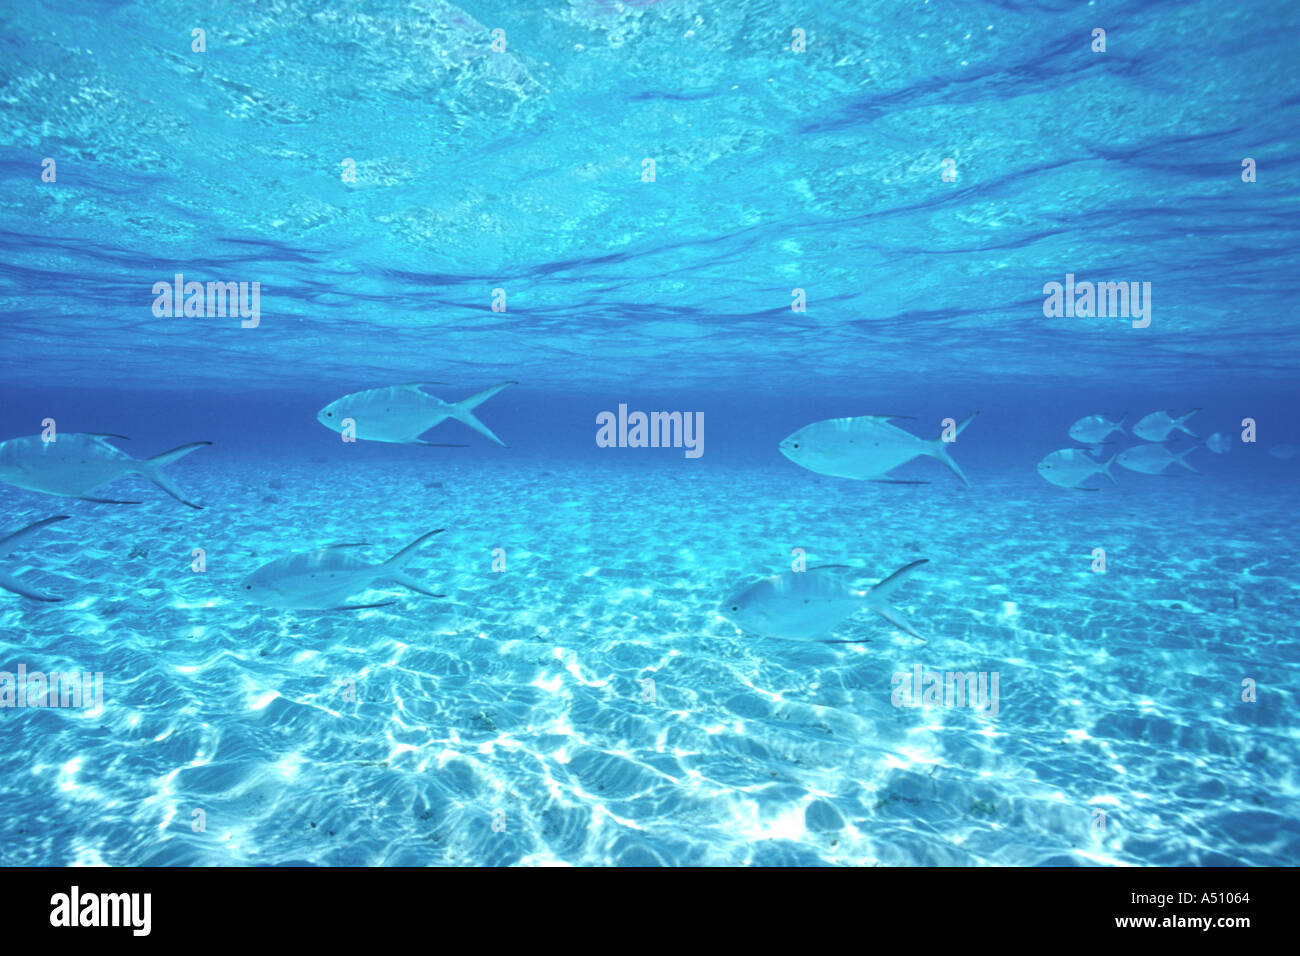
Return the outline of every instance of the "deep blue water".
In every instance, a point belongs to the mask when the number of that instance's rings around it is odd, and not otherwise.
[[[0,706],[0,864],[544,864],[1293,865],[1300,854],[1297,482],[1300,254],[1300,9],[1291,3],[839,3],[570,0],[538,3],[0,3],[0,442],[25,436],[103,433],[135,459],[210,440],[165,470],[197,511],[137,475],[98,488],[103,504],[0,483],[0,535],[64,514],[0,557],[0,571],[50,602],[0,589],[0,704],[8,673],[102,673],[103,708]],[[925,558],[892,599],[923,641],[862,609],[813,644],[742,631],[723,611],[738,589],[801,563],[844,566],[860,588]],[[950,449],[971,487],[931,457],[903,464],[890,484],[819,474],[781,455],[785,436],[822,419],[885,414],[925,439],[979,410]],[[1163,409],[1195,413],[1172,446],[1196,469],[1095,477],[1084,492],[1050,485],[1035,469],[1084,415],[1142,416]],[[240,583],[268,562],[342,542],[375,564],[437,527],[408,570],[435,598],[380,580],[351,597],[363,610],[282,609],[248,601]],[[346,393],[413,382],[451,403],[503,381],[518,382],[475,410],[506,448],[451,420],[424,435],[457,448],[342,440],[316,413]],[[627,408],[703,414],[704,449],[598,447],[597,414]],[[160,315],[155,288],[182,273],[187,281],[260,283],[255,328],[227,315]],[[1149,325],[1128,316],[1045,315],[1046,284],[1086,281],[1148,284]],[[895,674],[996,674],[997,705],[897,706]],[[1096,449],[1101,460],[1143,442],[1127,433]]]

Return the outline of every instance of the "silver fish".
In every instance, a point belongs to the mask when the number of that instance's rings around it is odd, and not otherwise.
[[[899,629],[915,637],[925,640],[888,601],[890,594],[912,571],[929,562],[924,558],[905,566],[870,589],[864,590],[851,587],[846,579],[854,577],[857,569],[839,565],[820,566],[802,571],[790,571],[761,580],[737,592],[722,606],[722,613],[745,631],[762,636],[807,642],[856,643],[860,641],[831,641],[826,638],[841,622],[864,608],[872,610]]]
[[[1224,433],[1215,432],[1206,441],[1206,447],[1216,454],[1226,454],[1230,451],[1231,445],[1231,440]]]
[[[1084,482],[1099,474],[1109,478],[1112,483],[1118,484],[1109,468],[1116,459],[1115,455],[1104,462],[1100,462],[1090,457],[1083,449],[1064,449],[1053,452],[1040,461],[1037,466],[1038,473],[1046,480],[1058,486],[1077,490],[1094,491],[1099,489],[1082,487]]]
[[[1118,455],[1116,461],[1123,467],[1132,471],[1148,474],[1161,474],[1169,464],[1176,463],[1189,471],[1196,472],[1196,469],[1184,460],[1186,456],[1201,446],[1193,444],[1180,454],[1174,454],[1166,444],[1144,444],[1128,449]]]
[[[246,577],[240,585],[243,596],[249,601],[282,609],[313,610],[353,610],[391,605],[394,601],[362,605],[349,605],[345,603],[349,597],[368,589],[377,581],[390,580],[419,593],[434,597],[446,597],[427,590],[404,571],[419,545],[446,529],[437,529],[421,536],[388,560],[376,565],[368,564],[342,551],[346,548],[368,546],[361,543],[338,544],[308,552],[291,555],[264,565]]]
[[[357,439],[393,443],[433,445],[438,444],[421,440],[420,435],[450,418],[461,421],[500,446],[505,444],[473,414],[473,409],[516,381],[501,383],[457,403],[448,403],[423,391],[424,386],[441,383],[426,382],[408,384],[351,393],[324,406],[318,413],[318,421],[332,430],[343,433],[346,418],[355,421]],[[443,445],[440,447],[466,447],[462,445]]]
[[[1184,433],[1192,437],[1197,437],[1190,429],[1186,427],[1185,422],[1200,409],[1196,408],[1179,418],[1174,418],[1166,411],[1159,411],[1151,413],[1140,420],[1133,428],[1133,434],[1149,442],[1162,442],[1168,439],[1171,433],[1176,430]]]
[[[45,442],[41,436],[17,438],[0,443],[0,481],[35,491],[103,503],[136,504],[140,502],[100,498],[91,494],[98,488],[131,474],[142,475],[182,503],[197,509],[203,507],[186,499],[181,491],[162,471],[163,467],[197,449],[212,444],[206,441],[190,443],[144,460],[135,459],[111,444],[107,439],[125,436],[69,433],[58,435],[56,440]]]
[[[1124,435],[1123,425],[1126,420],[1126,416],[1121,418],[1119,422],[1111,422],[1104,415],[1098,414],[1079,419],[1070,428],[1068,433],[1071,438],[1083,444],[1096,445],[1105,443],[1108,436],[1117,431]]]
[[[67,519],[67,515],[58,515],[35,522],[0,539],[0,556],[7,554],[34,532],[50,524]],[[43,595],[31,590],[15,578],[0,572],[0,588],[34,600],[46,602],[59,602],[61,598]]]
[[[862,480],[906,484],[925,484],[929,483],[889,478],[889,471],[919,456],[932,456],[947,465],[969,488],[969,481],[947,452],[949,444],[940,437],[932,440],[922,439],[890,423],[900,416],[862,416],[821,421],[803,427],[781,442],[779,451],[795,463],[818,474]],[[959,435],[976,416],[978,411],[957,425],[955,434]]]
[[[1282,444],[1271,447],[1267,453],[1274,458],[1283,459],[1289,459],[1296,456],[1297,450],[1295,446],[1288,444]]]

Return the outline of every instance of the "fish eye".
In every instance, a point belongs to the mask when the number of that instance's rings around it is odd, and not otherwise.
[[[332,413],[331,411],[327,411],[326,414],[327,417],[332,417]]]
[[[799,447],[799,443],[795,442],[793,445],[794,448],[798,448]]]
[[[739,610],[738,606],[732,606],[731,610],[734,612]]]
[[[245,585],[245,589],[248,590],[252,590],[252,586],[250,585]]]

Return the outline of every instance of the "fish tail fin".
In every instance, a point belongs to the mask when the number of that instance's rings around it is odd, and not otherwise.
[[[422,586],[412,577],[404,571],[397,571],[392,574],[392,579],[405,587],[418,593],[437,598],[445,598],[446,594],[436,593],[428,590]]]
[[[6,554],[33,533],[41,528],[58,521],[66,520],[69,516],[59,515],[43,519],[28,525],[0,539],[0,554]],[[41,594],[29,588],[19,580],[9,575],[0,573],[0,589],[34,600],[45,602],[59,602],[61,598]]]
[[[966,487],[970,488],[970,483],[960,468],[950,456],[947,447],[951,442],[944,441],[942,435],[931,443],[931,455],[945,464],[956,474]],[[979,413],[977,410],[957,425],[954,435],[954,440],[972,422]]]
[[[61,598],[40,594],[30,589],[17,579],[0,572],[0,589],[8,591],[30,599],[45,602],[57,602],[62,600]]]
[[[1175,462],[1187,470],[1199,474],[1198,470],[1185,460],[1188,455],[1202,446],[1198,445],[1193,445],[1180,455],[1174,456]]]
[[[421,586],[418,581],[406,572],[405,565],[414,558],[416,550],[426,541],[436,535],[441,533],[446,529],[438,529],[423,534],[397,553],[381,566],[382,570],[381,575],[390,578],[410,590],[433,597],[445,597],[445,595],[432,592]]]
[[[965,429],[978,415],[980,411],[976,411],[969,416],[957,425],[954,437],[959,436]]]
[[[929,559],[920,559],[901,568],[871,588],[868,594],[872,610],[899,629],[912,636],[925,641],[924,637],[912,627],[898,610],[889,603],[889,599],[895,589],[918,568],[927,563]]]
[[[1116,426],[1121,435],[1125,435],[1127,434],[1124,429],[1124,426],[1129,416],[1126,412],[1120,419]]]
[[[446,410],[449,416],[465,424],[497,444],[506,447],[504,443],[483,423],[472,413],[475,408],[507,387],[519,383],[512,381],[501,383],[454,404],[449,406]]]
[[[945,464],[954,472],[967,488],[970,488],[970,483],[959,466],[948,454],[943,442],[940,439],[933,456]]]
[[[137,470],[172,497],[192,508],[201,510],[202,506],[188,500],[170,478],[163,473],[162,468],[195,450],[213,444],[208,441],[200,441],[181,446],[137,462]]]
[[[43,527],[56,522],[69,519],[67,515],[59,515],[43,519],[28,525],[0,539],[0,555],[6,554],[33,533]]]
[[[1192,437],[1199,437],[1186,426],[1185,422],[1201,408],[1194,408],[1183,416],[1179,418],[1175,421],[1175,427],[1186,434]]]
[[[390,572],[401,572],[407,563],[412,559],[417,548],[430,538],[446,530],[440,528],[422,535],[398,552],[382,566]]]
[[[1111,466],[1118,456],[1118,452],[1102,464],[1101,473],[1107,477],[1113,484],[1118,485],[1118,481],[1114,476],[1110,469]]]

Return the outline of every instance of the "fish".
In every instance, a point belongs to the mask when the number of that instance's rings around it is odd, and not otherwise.
[[[930,482],[895,479],[888,476],[889,471],[923,455],[934,457],[949,467],[968,488],[971,484],[948,453],[948,443],[941,437],[931,440],[922,439],[892,424],[903,416],[862,416],[826,420],[807,425],[790,435],[780,443],[780,452],[797,465],[819,474],[860,480],[904,484],[926,484]],[[959,435],[979,413],[975,412],[957,425],[955,434]]]
[[[1289,459],[1296,456],[1297,450],[1295,446],[1288,444],[1282,444],[1271,447],[1267,453],[1274,458],[1283,459]]]
[[[100,487],[132,474],[142,475],[175,499],[192,508],[200,509],[204,506],[187,500],[178,487],[162,472],[162,468],[195,450],[213,444],[207,441],[193,442],[145,459],[135,459],[112,444],[109,439],[129,440],[124,436],[87,433],[65,433],[46,443],[42,436],[21,437],[0,442],[0,481],[30,490],[95,502],[115,504],[137,504],[141,502],[96,497],[92,493]]]
[[[766,637],[808,642],[835,643],[860,643],[863,639],[836,642],[827,638],[840,623],[863,609],[870,609],[907,634],[925,640],[887,600],[903,580],[929,560],[920,559],[901,568],[871,588],[864,590],[852,587],[848,581],[859,573],[859,569],[841,565],[825,565],[801,571],[790,571],[763,579],[733,594],[722,607],[722,614],[747,632]]]
[[[251,602],[281,609],[306,610],[355,610],[392,605],[396,600],[372,604],[348,605],[346,600],[382,580],[393,581],[417,593],[440,598],[446,595],[428,591],[406,573],[405,568],[419,546],[446,529],[438,529],[422,535],[385,562],[373,566],[347,553],[343,549],[369,546],[364,543],[343,543],[285,557],[265,564],[243,579],[240,586],[243,596]]]
[[[1040,461],[1037,466],[1038,473],[1046,480],[1058,486],[1077,490],[1096,491],[1098,488],[1086,488],[1082,485],[1098,474],[1108,477],[1114,485],[1118,483],[1109,469],[1118,456],[1113,456],[1103,463],[1092,458],[1082,449],[1064,449],[1053,452]]]
[[[1174,430],[1180,431],[1192,437],[1198,437],[1184,423],[1200,409],[1195,408],[1180,418],[1175,419],[1166,411],[1153,412],[1140,420],[1132,429],[1134,435],[1149,442],[1161,442],[1166,441]]]
[[[347,419],[355,421],[355,436],[359,439],[389,443],[418,444],[439,447],[467,447],[463,445],[449,445],[420,440],[421,435],[449,418],[459,421],[501,446],[508,447],[472,413],[475,408],[507,387],[519,383],[508,381],[496,385],[457,403],[448,403],[423,391],[426,386],[441,384],[433,382],[412,383],[351,393],[324,406],[317,414],[318,421],[331,430],[342,433]]]
[[[1111,422],[1104,415],[1098,414],[1079,419],[1070,428],[1068,433],[1071,438],[1081,443],[1091,445],[1105,444],[1108,436],[1117,431],[1124,435],[1123,425],[1127,416],[1121,417],[1120,422]]]
[[[1197,472],[1195,468],[1184,460],[1187,455],[1201,446],[1193,444],[1180,454],[1175,454],[1168,445],[1159,443],[1134,446],[1117,455],[1117,463],[1128,470],[1148,474],[1161,474],[1169,464],[1176,463],[1188,471]]]
[[[1224,433],[1215,432],[1206,441],[1206,447],[1212,452],[1216,454],[1226,454],[1230,451],[1231,445],[1231,440]]]
[[[6,555],[26,538],[36,531],[51,524],[68,519],[68,515],[56,515],[30,524],[0,539],[0,556]],[[62,598],[45,595],[35,592],[14,577],[0,571],[0,588],[30,599],[45,602],[60,602]]]

